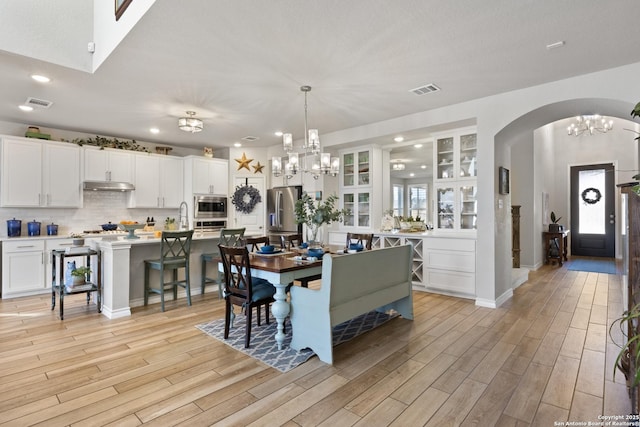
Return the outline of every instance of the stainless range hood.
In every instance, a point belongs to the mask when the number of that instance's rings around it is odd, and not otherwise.
[[[125,182],[103,181],[84,181],[83,186],[83,190],[104,191],[119,191],[124,192],[136,190],[133,184]]]

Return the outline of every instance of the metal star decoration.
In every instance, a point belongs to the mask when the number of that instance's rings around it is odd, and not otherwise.
[[[257,164],[252,166],[254,169],[254,174],[261,173],[263,173],[263,169],[265,166],[260,164],[259,160],[257,163]]]
[[[241,169],[245,168],[250,171],[251,171],[249,165],[253,160],[254,159],[249,159],[247,158],[245,153],[243,151],[241,159],[234,159],[237,163],[238,161],[238,166],[237,170],[241,170]]]

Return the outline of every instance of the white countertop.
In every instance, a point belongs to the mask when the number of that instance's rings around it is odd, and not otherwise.
[[[444,238],[467,239],[476,239],[477,237],[475,231],[461,232],[452,232],[436,230],[430,230],[428,231],[421,232],[377,231],[373,232],[374,236],[399,237],[410,237],[418,238],[427,237]]]

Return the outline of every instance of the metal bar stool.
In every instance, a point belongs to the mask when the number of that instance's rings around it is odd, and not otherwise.
[[[148,260],[144,261],[145,265],[144,280],[145,285],[144,300],[144,306],[148,305],[148,301],[149,293],[155,293],[160,294],[161,300],[161,310],[165,312],[164,301],[164,294],[168,289],[173,291],[173,299],[177,300],[177,287],[179,286],[184,288],[186,292],[188,305],[191,306],[190,283],[190,276],[189,272],[191,243],[193,234],[193,230],[173,232],[163,231],[161,239],[161,244],[160,259]],[[160,271],[158,288],[150,285],[149,275],[151,269]],[[178,271],[181,267],[185,269],[185,280],[178,280]],[[172,281],[165,282],[165,273],[168,269],[172,272]]]

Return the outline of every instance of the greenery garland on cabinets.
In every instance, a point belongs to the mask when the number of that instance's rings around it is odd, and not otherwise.
[[[109,138],[98,136],[94,138],[77,138],[70,141],[62,140],[65,142],[69,142],[74,143],[80,146],[87,145],[99,147],[101,149],[108,148],[112,148],[132,151],[145,152],[150,152],[149,149],[139,144],[134,140],[120,140],[116,138]]]

